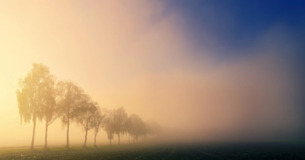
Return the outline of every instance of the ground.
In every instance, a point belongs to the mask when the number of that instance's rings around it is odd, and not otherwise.
[[[257,159],[261,160],[266,159],[287,159],[291,160],[296,159],[305,159],[305,144],[279,143],[247,143],[230,144],[205,144],[171,145],[136,145],[106,146],[102,146],[95,148],[72,147],[68,150],[60,147],[47,150],[40,148],[32,151],[27,148],[4,148],[0,149],[0,159],[51,159],[80,160],[84,159],[89,160],[95,160],[99,159],[106,160],[119,160],[121,159],[126,160],[130,159],[141,160],[192,160],[207,159],[205,160],[214,159],[218,160],[229,159],[235,160],[242,159]]]

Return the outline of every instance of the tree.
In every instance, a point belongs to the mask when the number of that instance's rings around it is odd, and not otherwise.
[[[79,105],[82,100],[82,98],[84,91],[79,87],[72,82],[68,81],[61,81],[57,83],[57,102],[60,109],[60,115],[63,125],[67,127],[66,136],[67,138],[66,143],[66,147],[69,148],[69,135],[70,123],[72,115],[73,110]]]
[[[16,92],[17,96],[18,105],[20,118],[21,118],[21,122],[23,121],[26,123],[33,122],[33,131],[32,136],[31,149],[35,148],[34,147],[35,134],[36,124],[37,119],[42,120],[43,115],[42,108],[43,107],[45,106],[47,102],[49,102],[47,94],[46,94],[51,86],[54,84],[53,75],[51,75],[48,67],[42,64],[33,64],[33,68],[32,69],[27,75],[25,78],[20,80],[19,87]]]
[[[104,115],[102,115],[100,108],[101,107],[97,107],[97,112],[95,112],[95,113],[92,118],[93,118],[92,123],[91,121],[91,125],[94,129],[94,145],[96,148],[96,138],[99,132],[101,126],[102,128],[103,124],[102,122],[103,122]]]
[[[126,131],[126,124],[128,117],[128,116],[124,108],[122,107],[119,108],[114,110],[113,113],[114,118],[113,116],[113,118],[114,122],[113,120],[113,125],[114,133],[117,134],[118,138],[118,144],[120,144],[120,136],[121,132],[123,135]]]
[[[144,138],[147,136],[150,136],[151,138],[155,138],[161,133],[162,129],[163,128],[159,125],[160,124],[154,121],[148,121],[150,122],[145,122],[146,130],[145,136],[144,134],[143,136],[143,140],[144,142]]]
[[[107,134],[107,136],[109,140],[110,145],[111,147],[112,143],[111,140],[112,142],[114,132],[110,129],[105,129]]]
[[[135,114],[131,114],[133,115],[130,115],[128,119],[126,124],[127,128],[127,133],[128,131],[129,135],[133,137],[136,142],[140,136],[142,136],[146,135],[147,131],[147,129],[146,125],[142,119],[137,115]]]
[[[85,136],[84,147],[86,147],[88,131],[94,127],[93,125],[95,118],[94,120],[95,112],[96,114],[98,110],[97,107],[98,107],[97,103],[92,102],[91,98],[88,95],[84,94],[82,95],[82,99],[79,104],[79,105],[76,106],[71,115],[73,115],[70,117],[76,121],[76,122],[82,126],[85,131]]]
[[[113,110],[105,110],[105,116],[102,123],[103,123],[103,125],[104,129],[107,134],[108,140],[109,138],[110,145],[110,147],[112,143],[111,142],[113,138],[114,130],[114,117]]]
[[[56,104],[56,99],[55,101],[56,93],[55,88],[54,81],[50,81],[45,87],[46,92],[41,93],[44,98],[44,100],[42,106],[42,115],[44,120],[45,118],[45,147],[47,150],[48,146],[48,128],[58,117],[59,112],[58,111],[58,107]]]

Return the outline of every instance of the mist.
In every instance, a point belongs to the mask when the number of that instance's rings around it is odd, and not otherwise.
[[[22,125],[20,121],[16,99],[16,91],[19,79],[24,77],[30,69],[33,63],[42,63],[48,66],[57,79],[64,80],[71,80],[80,86],[103,108],[113,109],[123,106],[129,114],[137,113],[146,121],[157,121],[162,127],[159,140],[177,141],[266,141],[294,139],[302,129],[302,118],[299,105],[296,101],[299,87],[294,70],[290,62],[282,54],[284,45],[290,41],[289,32],[279,24],[267,29],[255,41],[255,45],[227,52],[246,55],[235,58],[224,58],[218,55],[222,52],[216,46],[210,45],[219,39],[219,35],[207,34],[204,43],[200,47],[193,45],[195,40],[189,33],[185,15],[177,10],[167,11],[167,1],[146,1],[132,0],[130,1],[92,1],[88,2],[76,1],[53,2],[49,1],[37,1],[32,4],[22,2],[4,1],[0,2],[1,17],[0,32],[0,71],[1,75],[0,114],[1,135],[0,140],[2,146],[23,146],[29,144],[32,129],[30,124]],[[60,122],[56,122],[50,126],[49,141],[50,145],[63,145],[65,141],[65,132]],[[83,140],[83,132],[76,124],[72,124],[71,133],[71,144],[79,145]],[[37,130],[37,145],[43,145],[44,128],[43,124],[39,122]],[[102,130],[99,136],[99,144],[108,144],[106,133]],[[295,46],[285,47],[285,51],[293,51]],[[122,141],[127,143],[128,137],[124,136]],[[89,138],[87,143],[92,144],[94,140]],[[90,130],[89,137],[94,134]],[[218,46],[225,45],[219,42]]]

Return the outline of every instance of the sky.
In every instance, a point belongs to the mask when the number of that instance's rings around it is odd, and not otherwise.
[[[115,108],[124,106],[128,113],[137,113],[145,120],[155,120],[167,129],[168,134],[174,134],[173,139],[192,139],[205,141],[214,140],[301,140],[305,134],[304,122],[305,114],[304,85],[305,75],[303,70],[305,28],[305,2],[301,0],[283,1],[201,0],[129,0],[99,1],[95,0],[59,1],[36,0],[30,1],[4,0],[0,2],[0,106],[0,146],[25,146],[30,144],[32,124],[20,124],[16,95],[18,83],[31,69],[33,63],[42,63],[48,66],[58,80],[71,80],[83,88],[102,108]],[[65,131],[58,121],[49,128],[49,145],[65,144]],[[83,140],[84,133],[77,125],[72,124],[71,143],[80,144]],[[44,131],[43,124],[39,123],[37,131],[36,145],[43,145]],[[99,143],[107,143],[106,134],[102,131],[99,136]],[[89,134],[89,143],[92,143],[93,137],[91,132],[91,140]]]

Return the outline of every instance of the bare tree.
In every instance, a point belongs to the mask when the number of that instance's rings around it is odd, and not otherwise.
[[[86,147],[88,131],[94,127],[92,124],[93,124],[95,119],[94,118],[95,114],[98,110],[97,107],[98,107],[97,103],[92,102],[91,98],[88,95],[84,94],[83,93],[82,99],[77,107],[76,106],[72,113],[72,117],[71,118],[75,120],[78,124],[80,124],[85,131],[85,136],[84,145],[82,146]]]
[[[32,136],[31,149],[35,148],[34,147],[35,134],[36,124],[37,119],[42,120],[43,116],[42,111],[42,106],[43,108],[48,101],[49,103],[47,94],[46,94],[54,82],[53,77],[50,73],[49,68],[46,66],[42,64],[33,64],[33,68],[32,69],[27,75],[24,79],[20,80],[19,89],[16,90],[19,112],[19,114],[21,118],[21,122],[23,121],[26,123],[33,122],[33,131]]]
[[[113,120],[113,125],[114,133],[116,133],[118,137],[118,143],[120,146],[120,137],[122,133],[123,135],[126,131],[126,124],[128,117],[128,116],[124,108],[122,107],[119,108],[114,110],[113,113],[114,118],[113,116],[113,118],[114,122]]]
[[[84,91],[79,87],[72,82],[68,81],[59,81],[57,85],[57,102],[60,109],[60,114],[63,125],[64,125],[67,127],[66,136],[67,138],[66,143],[66,147],[69,148],[69,136],[70,122],[72,117],[72,113],[73,111],[80,103],[81,102]]]

